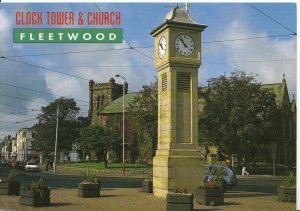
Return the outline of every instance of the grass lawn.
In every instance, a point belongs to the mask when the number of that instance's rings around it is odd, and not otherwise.
[[[99,170],[114,170],[118,171],[122,170],[123,166],[123,164],[121,163],[108,163],[108,168],[105,169],[104,164],[104,162],[99,162],[97,163],[91,162],[87,163],[69,163],[59,164],[60,166],[78,169],[83,169],[85,168]],[[134,171],[139,170],[144,171],[148,171],[151,166],[143,164],[125,164],[125,167],[126,171]]]
[[[273,164],[271,163],[267,163],[257,162],[256,164],[256,168],[252,168],[251,163],[249,169],[250,173],[254,174],[258,174],[273,175]],[[293,168],[289,168],[288,166],[280,164],[276,164],[275,169],[275,171],[276,175],[280,176],[281,175],[286,175],[289,170],[293,170]]]

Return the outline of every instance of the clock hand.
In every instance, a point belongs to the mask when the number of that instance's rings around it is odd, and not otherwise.
[[[186,49],[187,47],[187,46],[182,38],[183,37],[179,37],[179,38],[184,46]]]
[[[161,43],[159,43],[160,46],[163,51],[163,47]]]

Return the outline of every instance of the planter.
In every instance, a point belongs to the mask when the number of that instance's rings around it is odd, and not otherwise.
[[[21,189],[20,192],[20,202],[22,205],[35,206],[49,206],[50,204],[50,189],[46,188],[41,194],[39,191],[25,189]]]
[[[193,209],[193,194],[183,193],[168,193],[167,196],[167,211],[192,211]]]
[[[79,183],[78,186],[78,196],[81,197],[100,197],[100,193],[101,185],[100,183]]]
[[[210,189],[198,188],[197,187],[195,196],[197,203],[201,204],[210,205],[220,205],[224,204],[224,194],[222,189],[220,188],[214,189]]]
[[[17,181],[13,181],[9,183],[0,183],[0,195],[19,195],[20,193],[20,188],[21,184]]]
[[[296,202],[296,188],[282,187],[280,186],[278,189],[278,199],[279,201],[290,202]]]
[[[153,191],[153,181],[151,180],[144,180],[142,183],[142,192],[152,193]]]

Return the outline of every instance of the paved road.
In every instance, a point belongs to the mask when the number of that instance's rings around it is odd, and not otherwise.
[[[82,177],[77,175],[62,175],[50,173],[38,172],[28,172],[21,170],[16,170],[16,171],[18,175],[16,180],[18,180],[23,185],[27,185],[31,183],[33,181],[35,181],[39,180],[41,176],[42,176],[47,186],[51,188],[77,188],[78,184],[82,181]],[[101,184],[102,188],[140,188],[142,184],[142,178],[119,177],[105,176],[101,176]],[[11,169],[8,168],[0,168],[0,177],[6,173]]]

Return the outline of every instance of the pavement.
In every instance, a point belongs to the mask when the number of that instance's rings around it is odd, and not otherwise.
[[[79,198],[77,195],[77,189],[51,189],[51,205],[48,207],[42,207],[38,208],[25,206],[19,204],[19,196],[0,196],[0,210],[4,209],[9,210],[22,210],[26,211],[32,210],[36,211],[43,210],[70,210],[77,211],[112,210],[121,211],[119,210],[137,211],[141,210],[142,211],[151,210],[155,211],[166,210],[166,203],[165,199],[160,198],[153,196],[153,194],[141,192],[139,188],[121,188],[117,189],[101,189],[101,198]],[[225,193],[225,204],[221,206],[205,206],[194,203],[194,210],[209,210],[213,211],[218,210],[229,210],[246,211],[250,210],[259,211],[259,210],[266,211],[283,211],[296,210],[295,203],[281,202],[277,201],[276,196],[259,192],[233,191],[235,190]]]
[[[141,188],[102,188],[101,193],[99,198],[79,198],[77,188],[51,188],[51,203],[49,207],[42,207],[38,208],[21,205],[19,204],[20,196],[6,196],[0,195],[0,211],[9,210],[17,210],[23,211],[32,210],[36,211],[43,210],[67,210],[77,211],[112,210],[121,211],[125,210],[132,211],[144,211],[151,210],[155,211],[166,210],[166,201],[165,199],[153,196],[153,194],[141,192]],[[243,211],[292,211],[296,210],[296,203],[286,202],[281,202],[277,201],[277,188],[280,182],[280,177],[276,177],[265,175],[257,175],[243,176],[237,175],[239,184],[231,190],[228,190],[224,195],[224,205],[218,206],[207,206],[198,204],[194,200],[194,210],[214,211],[218,210]],[[123,179],[131,178],[132,175],[126,175],[124,176],[118,175]]]

